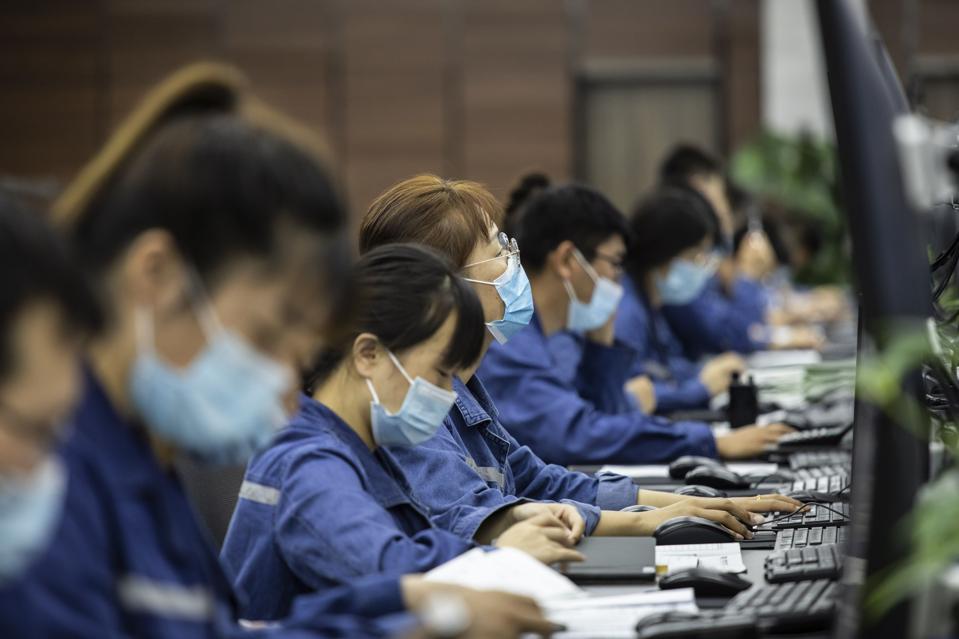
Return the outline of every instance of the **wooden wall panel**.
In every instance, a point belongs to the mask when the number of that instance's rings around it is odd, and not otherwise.
[[[0,21],[0,85],[3,97],[0,101],[0,174],[22,179],[54,178],[63,182],[96,147],[99,134],[101,44],[99,38],[99,14],[76,2],[47,0],[27,3],[6,3]]]
[[[584,42],[584,54],[589,57],[606,58],[640,58],[708,56],[713,52],[712,17],[712,0],[586,0],[587,17]]]
[[[107,53],[106,70],[108,86],[108,121],[111,129],[122,119],[152,85],[176,69],[193,61],[218,58],[221,54],[221,17],[219,13],[220,4],[215,0],[105,0],[105,33]]]
[[[352,0],[343,4],[342,27],[344,74],[343,110],[346,115],[343,159],[346,164],[347,191],[356,216],[362,214],[374,197],[394,182],[419,172],[442,173],[444,166],[445,117],[444,102],[446,41],[444,28],[446,3],[441,0]]]
[[[727,150],[732,151],[754,138],[759,132],[761,122],[760,103],[760,49],[759,0],[732,0],[728,5],[727,13],[724,18],[725,26],[722,35],[725,58],[722,62],[724,70],[724,134]]]
[[[269,11],[264,11],[262,0],[233,0],[223,18],[223,53],[226,59],[243,69],[250,78],[257,94],[271,104],[282,106],[283,110],[326,137],[330,134],[334,112],[332,92],[334,88],[333,72],[337,14],[332,2],[320,2],[316,0],[271,0]]]
[[[463,90],[464,176],[486,183],[497,196],[504,197],[522,172],[532,169],[544,170],[556,180],[569,178],[571,163],[571,72],[568,62],[569,34],[565,3],[548,0],[513,2],[509,0],[466,2],[463,20]]]

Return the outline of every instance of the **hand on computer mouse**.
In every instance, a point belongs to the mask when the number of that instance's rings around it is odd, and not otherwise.
[[[767,426],[747,426],[733,430],[726,434],[716,437],[716,443],[719,454],[723,459],[745,459],[754,458],[762,454],[768,446],[775,443],[783,436],[794,431],[794,429],[784,424],[771,424]]]
[[[691,497],[656,510],[637,514],[642,518],[644,528],[643,535],[651,535],[661,523],[677,517],[683,517],[690,516],[704,518],[718,523],[726,528],[739,540],[752,538],[752,534],[748,527],[752,522],[752,514],[731,499]],[[644,529],[651,526],[648,531]]]
[[[513,525],[500,535],[494,544],[498,547],[511,547],[523,550],[545,564],[549,564],[584,560],[585,556],[571,548],[572,542],[566,525],[555,516],[549,513],[543,513]]]

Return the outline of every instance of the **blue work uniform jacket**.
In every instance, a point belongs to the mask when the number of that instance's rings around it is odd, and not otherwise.
[[[390,450],[411,481],[418,499],[429,507],[434,524],[468,538],[472,537],[491,511],[524,499],[568,503],[576,506],[585,520],[587,534],[592,534],[599,520],[600,509],[617,510],[637,504],[638,488],[630,478],[616,475],[594,477],[543,462],[526,446],[520,445],[499,421],[497,410],[478,377],[474,375],[468,382],[454,381],[457,398],[453,408],[436,436],[416,447]]]
[[[299,412],[266,450],[252,460],[246,472],[239,499],[220,556],[237,590],[246,599],[243,615],[259,619],[282,618],[295,597],[374,574],[397,577],[409,573],[425,572],[476,546],[472,541],[432,526],[427,511],[411,495],[408,482],[385,448],[371,451],[356,433],[329,408],[307,396],[301,396]]]
[[[706,355],[732,351],[746,354],[766,348],[768,340],[765,324],[767,293],[762,284],[745,278],[739,278],[734,282],[732,295],[726,296],[718,279],[714,277],[696,299],[686,305],[665,305],[662,309],[663,315],[682,344],[688,358],[697,360]]]
[[[402,611],[402,597],[397,579],[375,579],[302,598],[278,626],[250,631],[238,626],[236,601],[205,531],[201,529],[176,475],[158,462],[142,429],[117,414],[98,382],[88,374],[85,394],[72,421],[71,434],[61,450],[70,477],[62,521],[46,554],[21,577],[0,590],[0,636],[12,638],[167,639],[357,637],[383,636],[386,631],[373,617]]]
[[[513,336],[506,345],[492,344],[481,365],[479,373],[496,405],[502,422],[508,424],[514,437],[547,462],[561,465],[620,463],[628,464],[665,463],[683,455],[717,456],[715,440],[708,425],[696,422],[675,422],[641,413],[627,398],[623,388],[636,353],[620,344],[609,347],[586,341],[573,381],[564,370],[570,368],[570,363],[560,364],[554,358],[535,312],[530,324]]]
[[[709,391],[699,379],[701,366],[686,357],[683,347],[662,315],[650,305],[645,293],[638,290],[631,277],[625,275],[621,282],[624,292],[615,320],[615,333],[617,338],[638,352],[629,376],[648,375],[653,382],[657,399],[656,411],[665,414],[681,410],[707,407],[710,397]],[[553,336],[549,341],[553,349]]]

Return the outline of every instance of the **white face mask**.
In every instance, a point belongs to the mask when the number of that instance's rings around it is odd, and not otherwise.
[[[61,462],[53,457],[38,465],[33,471],[23,476],[0,476],[0,584],[15,577],[40,555],[52,538],[61,517],[66,494],[67,474]]]
[[[207,345],[184,370],[176,369],[160,359],[154,348],[153,317],[150,309],[138,309],[136,315],[138,348],[130,379],[131,390],[134,406],[150,430],[180,447],[203,462],[215,464],[243,464],[256,452],[268,444],[273,434],[284,422],[283,397],[294,381],[285,367],[254,349],[244,338],[219,324],[209,301],[194,303],[207,339]]]
[[[442,389],[420,377],[412,379],[395,356],[387,349],[388,357],[410,384],[409,388],[399,411],[391,415],[380,402],[372,382],[367,377],[366,382],[372,397],[371,408],[372,433],[375,443],[380,446],[394,446],[409,447],[417,445],[433,437],[442,424],[457,397],[455,392]]]
[[[571,284],[568,280],[564,280],[564,285],[570,298],[566,326],[568,330],[580,332],[594,330],[605,324],[617,309],[623,295],[623,289],[621,285],[607,278],[600,277],[592,266],[587,262],[578,249],[574,249],[574,256],[595,284],[593,293],[589,302],[585,303],[579,301]]]

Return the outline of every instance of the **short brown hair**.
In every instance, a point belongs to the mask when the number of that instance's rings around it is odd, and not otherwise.
[[[503,216],[502,206],[490,192],[479,183],[463,180],[446,180],[434,175],[424,174],[407,179],[394,185],[374,200],[361,223],[359,249],[362,254],[384,244],[400,242],[417,242],[431,247],[445,254],[458,269],[464,266],[470,254],[481,239],[487,238],[492,224],[501,225]]]

